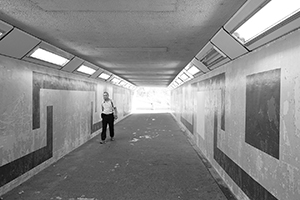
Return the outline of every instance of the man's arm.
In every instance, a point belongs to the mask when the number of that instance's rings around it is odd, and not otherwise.
[[[114,118],[117,119],[118,117],[118,113],[116,105],[115,107],[114,105],[112,101],[111,100],[113,110],[114,112]]]

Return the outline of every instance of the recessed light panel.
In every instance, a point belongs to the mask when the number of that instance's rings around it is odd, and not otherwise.
[[[121,86],[125,86],[126,84],[126,82],[125,81],[121,81],[120,84]]]
[[[66,65],[69,61],[69,60],[63,57],[48,51],[41,48],[38,48],[29,56],[43,61],[57,65],[62,66]]]
[[[111,83],[118,84],[119,84],[121,80],[117,78],[113,78],[111,81],[113,82]]]
[[[201,71],[197,68],[197,67],[193,65],[190,69],[189,69],[186,71],[192,75],[194,75],[198,73],[199,72]]]
[[[182,73],[184,74],[180,75],[180,79],[183,81],[186,81],[189,77],[186,73]]]
[[[267,4],[254,15],[235,31],[231,34],[236,38],[243,44],[245,44],[250,41],[277,25],[289,18],[300,11],[300,1],[298,0],[282,1],[284,0],[272,0]]]
[[[99,76],[99,78],[106,80],[110,78],[110,75],[103,72],[103,74],[102,72]]]
[[[84,65],[81,65],[77,70],[78,71],[86,74],[93,75],[91,74],[95,73],[96,70],[91,68]]]
[[[179,86],[182,82],[183,83],[184,82],[180,79],[177,79],[176,82]]]

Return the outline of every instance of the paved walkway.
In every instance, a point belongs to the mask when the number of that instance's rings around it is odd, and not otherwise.
[[[142,200],[173,200],[177,199],[192,200],[226,200],[226,198],[189,142],[174,119],[168,114],[134,114],[117,124],[115,128],[116,132],[116,140],[105,144],[99,144],[100,139],[100,135],[89,141],[54,164],[18,187],[2,196],[4,200],[47,200]]]

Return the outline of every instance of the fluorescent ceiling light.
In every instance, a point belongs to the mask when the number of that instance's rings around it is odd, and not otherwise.
[[[126,84],[126,82],[125,81],[121,81],[120,85],[123,86],[127,85]]]
[[[177,79],[176,82],[179,86],[182,82],[183,83],[184,82],[180,79]]]
[[[113,78],[112,81],[114,84],[119,84],[121,80],[117,78]]]
[[[103,72],[104,73],[101,73],[98,77],[102,79],[106,80],[110,78],[110,75]]]
[[[184,81],[185,81],[189,78],[187,74],[186,73],[182,73],[184,74],[180,75],[180,79]]]
[[[87,74],[92,75],[95,71],[96,73],[96,70],[91,68],[84,65],[81,65],[77,70],[77,71]]]
[[[300,8],[300,0],[291,0],[287,1],[279,0],[272,0],[267,4],[254,15],[235,31],[232,35],[237,38],[240,42],[244,44],[248,42],[282,22],[298,12],[299,12]]]
[[[199,72],[201,71],[197,68],[197,67],[193,65],[189,70],[186,71],[192,75],[194,75],[198,73]]]
[[[57,65],[62,66],[66,65],[69,61],[69,60],[63,57],[50,52],[40,48],[38,48],[29,56],[46,62],[48,62]]]

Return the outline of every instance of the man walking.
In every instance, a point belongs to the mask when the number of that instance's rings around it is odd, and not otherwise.
[[[104,92],[103,95],[104,101],[102,104],[102,111],[101,115],[102,119],[102,125],[101,142],[99,143],[103,144],[105,143],[106,135],[107,124],[109,125],[109,129],[111,140],[112,141],[114,141],[114,120],[117,119],[116,108],[113,103],[109,96],[108,92]]]

